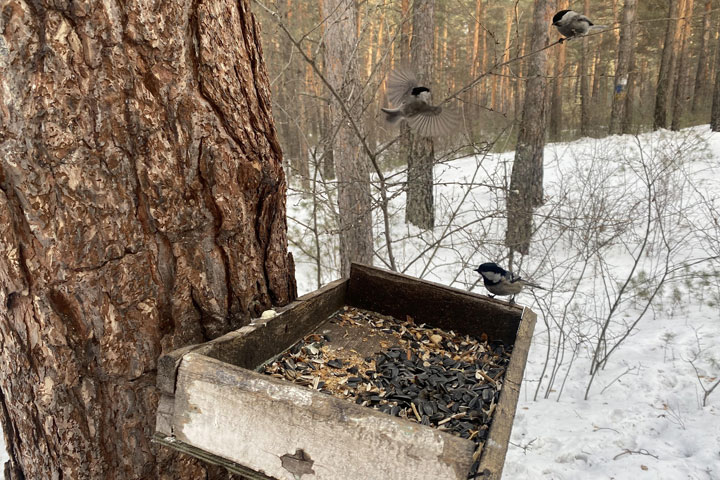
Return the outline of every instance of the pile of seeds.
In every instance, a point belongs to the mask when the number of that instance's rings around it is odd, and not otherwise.
[[[498,399],[505,371],[512,352],[500,342],[487,342],[485,335],[478,339],[416,324],[409,318],[403,321],[368,311],[345,307],[330,319],[329,334],[312,333],[261,369],[264,373],[291,381],[338,397],[354,399],[356,403],[443,430],[474,441],[478,445],[469,479],[475,477],[481,452]],[[378,347],[372,354],[362,354],[358,351],[370,337],[374,341],[369,344]],[[345,347],[344,337],[358,336],[361,331],[363,339],[354,339],[359,348]]]

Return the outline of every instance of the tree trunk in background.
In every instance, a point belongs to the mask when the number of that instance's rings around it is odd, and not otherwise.
[[[157,358],[164,352],[221,335],[240,326],[270,306],[286,304],[295,297],[292,261],[286,250],[285,179],[271,113],[268,81],[259,43],[258,29],[247,2],[206,2],[113,3],[97,1],[60,3],[5,3],[0,21],[0,42],[4,45],[0,65],[0,356],[0,416],[10,456],[5,471],[6,479],[167,479],[228,478],[226,471],[151,444],[158,398],[155,382]]]
[[[470,68],[472,80],[482,73],[481,52],[485,45],[481,45],[481,39],[484,40],[485,32],[482,24],[483,18],[483,0],[476,0],[474,22],[472,56]],[[481,91],[481,86],[479,85],[473,88],[471,97],[473,104],[473,110],[477,115],[480,111]]]
[[[637,0],[625,0],[616,67],[615,72],[614,90],[609,130],[611,134],[620,134],[628,127],[627,122],[628,112],[626,106],[631,84],[629,80],[634,52],[636,24],[635,20],[637,5]]]
[[[408,61],[410,49],[411,30],[412,22],[410,4],[410,0],[402,0],[401,4],[402,24],[399,39],[400,47],[399,51],[400,65],[404,65]]]
[[[508,224],[505,243],[511,252],[528,253],[532,230],[532,210],[543,203],[543,153],[545,142],[546,118],[545,102],[547,53],[544,51],[532,56],[529,62],[525,95],[514,164],[512,169],[510,189],[507,199],[507,208]],[[535,0],[533,17],[530,51],[536,52],[548,44],[548,27],[550,0]]]
[[[677,22],[675,19],[678,14],[678,2],[681,0],[669,0],[668,19],[661,59],[656,92],[654,115],[654,129],[667,128],[668,124],[668,105],[673,72],[672,69],[672,60],[673,54],[675,33]]]
[[[561,77],[563,76],[565,67],[566,51],[567,46],[563,44],[556,49],[555,66],[555,71],[552,83],[552,93],[550,110],[549,129],[550,138],[556,141],[559,140],[563,122],[562,116],[563,96],[568,94],[562,90],[563,82]],[[568,9],[568,0],[562,0],[558,2],[557,10]]]
[[[589,46],[590,39],[584,36],[582,42],[582,52],[580,78],[581,83],[580,87],[581,95],[581,115],[580,128],[581,136],[589,136],[591,123],[591,107],[592,103],[590,83],[590,76],[592,68],[592,59]],[[584,15],[590,16],[590,9],[589,0],[584,0]]]
[[[674,95],[674,104],[671,130],[677,131],[681,128],[687,106],[690,87],[690,75],[688,70],[690,69],[689,47],[691,32],[691,16],[693,12],[693,8],[694,0],[685,0],[685,7],[682,11],[682,15],[683,19],[680,27],[682,31],[680,47],[678,54]]]
[[[720,36],[719,34],[717,43],[716,62],[716,74],[712,106],[711,115],[711,122],[710,122],[712,131],[720,132]]]
[[[434,156],[433,139],[414,135],[411,131],[407,160],[408,169],[407,178],[406,222],[411,223],[422,229],[432,229],[434,224],[433,174]],[[434,42],[434,0],[415,0],[413,4],[413,33],[411,43],[411,64],[415,70],[421,85],[430,85],[432,77]]]
[[[712,58],[710,54],[711,49],[709,48],[712,23],[711,19],[712,1],[706,1],[704,7],[703,28],[698,49],[698,62],[693,93],[692,113],[696,113],[706,106],[706,96],[709,90],[710,78],[708,66]]]
[[[298,78],[302,73],[296,62],[291,61],[297,54],[293,52],[295,47],[275,23],[276,50],[275,54],[279,60],[279,71],[270,75],[274,82],[271,86],[276,127],[281,144],[283,148],[286,171],[299,177],[305,191],[309,190],[310,173],[307,149],[305,148],[302,133],[305,129],[302,124],[303,116],[301,112],[302,103],[298,99],[298,83],[294,79]],[[291,0],[278,0],[277,7],[281,22],[286,26],[291,24],[295,16],[299,15],[298,5],[293,4]]]
[[[368,161],[360,146],[360,142],[338,101],[333,96],[330,106],[330,131],[334,132],[340,125],[332,145],[332,150],[338,184],[338,199],[341,275],[348,276],[350,263],[354,261],[372,265],[373,255],[371,199]],[[323,18],[327,19],[325,24],[324,57],[327,80],[343,100],[355,122],[360,122],[362,103],[357,101],[362,89],[358,67],[356,24],[357,8],[355,0],[323,0]]]

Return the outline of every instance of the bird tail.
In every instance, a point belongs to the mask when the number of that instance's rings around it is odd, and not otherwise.
[[[606,25],[591,25],[589,28],[588,33],[589,33],[596,30],[601,30],[606,29],[609,27]]]
[[[525,281],[524,280],[524,285],[531,288],[536,288],[542,290],[547,290],[547,289],[541,286],[531,282]]]
[[[395,124],[399,122],[404,116],[402,112],[401,108],[394,109],[384,108],[380,109],[386,114],[385,121],[390,124]]]

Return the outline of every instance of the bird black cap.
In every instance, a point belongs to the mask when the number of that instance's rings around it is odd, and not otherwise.
[[[504,274],[505,270],[501,267],[495,263],[489,263],[484,263],[477,267],[476,271],[479,272],[490,272],[500,274]]]
[[[429,88],[420,86],[421,87],[416,87],[412,89],[411,93],[413,96],[417,96],[421,93],[424,92],[428,92],[430,91]]]
[[[559,21],[560,21],[565,14],[571,10],[562,10],[558,12],[557,12],[553,18],[553,25],[554,25]]]

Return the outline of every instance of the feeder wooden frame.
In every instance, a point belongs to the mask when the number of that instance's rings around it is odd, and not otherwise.
[[[484,332],[491,340],[501,340],[513,349],[492,423],[482,451],[479,472],[485,472],[486,479],[501,479],[504,463],[536,316],[530,309],[480,295],[368,266],[353,263],[350,278],[338,280],[302,297],[280,310],[278,315],[270,320],[252,324],[208,342],[179,349],[162,356],[158,364],[158,385],[161,395],[159,403],[154,441],[253,479],[321,480],[387,478],[400,479],[441,478],[464,480],[470,467],[475,447],[473,442],[439,430],[395,417],[279,379],[258,373],[256,369],[320,327],[336,311],[347,305],[401,318],[410,315],[417,322],[478,337]]]

